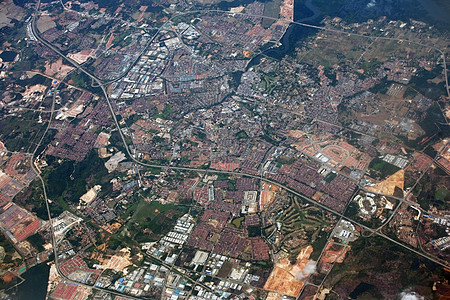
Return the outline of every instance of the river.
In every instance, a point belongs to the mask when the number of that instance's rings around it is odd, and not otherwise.
[[[258,64],[265,55],[276,59],[281,59],[287,54],[292,53],[295,49],[295,45],[300,41],[305,39],[309,36],[316,33],[317,29],[302,26],[294,24],[290,24],[280,41],[281,45],[275,48],[271,48],[256,56],[251,60],[247,66],[247,69]],[[301,0],[296,0],[294,8],[294,22],[307,23],[314,25],[319,25],[320,21],[319,18],[320,12],[313,4],[313,0],[306,0],[304,5]]]
[[[42,300],[46,299],[47,287],[50,269],[50,267],[46,263],[42,263],[33,267],[27,271],[22,276],[25,280],[24,282],[15,288],[10,291],[10,299],[19,300]]]
[[[380,3],[373,10],[366,7],[365,3],[349,0],[347,2],[343,1],[342,8],[338,4],[330,17],[337,16],[342,18],[359,22],[363,22],[370,18],[377,18],[383,16],[393,19],[409,20],[411,18],[416,18],[430,24],[441,24],[440,29],[447,28],[450,30],[450,0],[404,0],[406,1],[401,8],[397,9],[391,5]],[[317,29],[291,24],[280,41],[281,45],[278,47],[269,49],[254,58],[246,67],[249,68],[258,64],[263,56],[268,56],[277,59],[283,58],[284,56],[293,52],[297,43],[316,33]],[[320,26],[323,16],[320,12],[325,7],[318,7],[314,0],[295,0],[294,9],[294,21],[301,23],[306,23]],[[428,14],[421,14],[417,15],[417,10],[421,5]],[[394,5],[401,3],[394,1]]]
[[[447,30],[450,30],[450,7],[449,0],[417,0],[423,8],[427,11],[431,18],[433,18],[438,21],[447,24]],[[445,1],[449,1],[447,3],[443,2]]]

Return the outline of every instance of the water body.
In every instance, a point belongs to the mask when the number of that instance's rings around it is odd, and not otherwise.
[[[357,299],[357,297],[364,293],[376,288],[375,286],[364,282],[362,282],[354,289],[350,295],[349,295],[351,299]]]
[[[316,33],[317,29],[310,28],[295,24],[291,24],[288,28],[285,34],[280,41],[282,46],[267,52],[266,54],[275,58],[280,58],[285,55],[293,52],[296,44],[300,41],[305,39],[309,36]],[[294,21],[296,22],[310,24],[315,25],[319,25],[320,21],[319,19],[320,13],[318,8],[313,5],[313,0],[306,0],[302,6],[301,1],[295,1],[294,10]]]
[[[269,49],[254,57],[247,66],[247,69],[253,66],[258,65],[263,57],[268,56],[277,59],[282,59],[285,55],[293,53],[295,49],[295,45],[300,41],[306,39],[307,37],[316,33],[317,29],[302,26],[295,24],[290,24],[280,41],[281,45],[278,47]],[[306,0],[303,4],[301,0],[296,0],[294,4],[294,22],[305,23],[313,25],[319,25],[319,19],[320,13],[318,8],[313,5],[313,0]]]
[[[433,18],[438,21],[444,23],[447,28],[447,30],[450,30],[450,1],[448,0],[417,0],[423,8],[427,11],[430,16],[430,18]]]
[[[32,268],[23,274],[22,277],[26,280],[14,289],[10,291],[10,299],[19,300],[42,300],[46,299],[47,287],[49,277],[50,267],[46,263],[42,263]]]
[[[2,62],[13,62],[17,55],[17,53],[13,51],[4,51],[0,54],[0,58],[4,61]]]
[[[339,17],[348,23],[359,22],[364,22],[370,19],[376,19],[380,17],[385,16],[390,19],[407,21],[411,19],[419,20],[435,26],[441,30],[446,30],[450,31],[450,0],[336,0],[332,1],[310,0],[295,0],[294,11],[294,21],[301,23],[321,26],[321,22],[325,16],[335,17]],[[248,68],[258,64],[263,56],[268,56],[277,59],[281,59],[286,55],[294,53],[296,43],[304,40],[308,37],[317,33],[317,29],[291,24],[280,41],[281,45],[280,47],[269,49],[257,56],[249,63]],[[428,14],[423,11],[422,6]]]
[[[301,22],[303,23],[313,21],[319,16],[319,9],[313,4],[313,0],[306,0],[303,6],[313,14],[308,15],[310,16],[305,16],[308,12],[303,10],[303,7],[299,4],[301,3],[295,3],[294,12],[294,20],[297,22]]]

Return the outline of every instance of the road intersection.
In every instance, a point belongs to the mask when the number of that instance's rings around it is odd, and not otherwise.
[[[172,166],[145,163],[137,159],[131,151],[118,122],[117,117],[110,100],[106,88],[111,83],[117,81],[124,77],[136,62],[140,55],[129,68],[115,79],[111,81],[105,82],[89,72],[78,63],[65,55],[56,47],[41,37],[36,26],[36,20],[39,15],[41,1],[37,0],[35,11],[31,20],[31,31],[34,38],[39,42],[52,50],[71,64],[78,70],[82,72],[91,78],[96,87],[100,87],[102,91],[117,130],[118,131],[128,156],[132,161],[141,166],[178,171],[192,171],[202,173],[222,174],[243,176],[257,179],[281,188],[320,208],[340,217],[340,219],[349,221],[359,226],[366,231],[379,236],[433,262],[443,267],[450,268],[450,264],[428,254],[419,251],[393,239],[385,234],[381,232],[382,227],[375,229],[370,228],[312,199],[307,197],[288,187],[278,182],[259,175],[254,175],[243,172],[225,171],[219,170]],[[274,18],[250,14],[216,10],[198,10],[194,11],[189,11],[176,14],[160,27],[151,39],[149,43],[154,40],[165,26],[178,16],[199,13],[203,13],[214,12],[226,14],[235,14],[253,17],[267,18],[275,21],[279,20],[293,24],[331,32],[342,33],[377,40],[392,40],[400,42],[408,42],[415,45],[429,48],[439,52],[442,58],[446,83],[446,90],[449,97],[450,95],[445,57],[445,53],[441,50],[432,46],[416,42],[396,38],[382,37],[376,37],[342,31],[284,19]],[[49,203],[47,196],[45,182],[34,164],[34,158],[40,153],[36,153],[50,127],[55,111],[55,97],[56,93],[54,93],[53,101],[50,116],[49,123],[44,133],[32,154],[31,166],[36,173],[42,185],[44,197],[49,219],[53,248],[55,259],[55,265],[60,276],[66,280],[81,285],[93,288],[117,295],[122,295],[136,299],[146,299],[139,297],[134,297],[110,289],[95,287],[78,282],[73,281],[65,276],[59,269],[59,260]],[[407,200],[408,192],[404,198],[395,198],[400,201],[394,212],[396,212],[399,206],[403,203],[417,206],[417,204]],[[389,222],[395,213],[394,213],[385,224]],[[57,89],[60,83],[54,88]]]

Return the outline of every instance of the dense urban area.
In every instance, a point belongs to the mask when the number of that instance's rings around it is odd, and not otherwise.
[[[417,18],[393,19],[383,16],[356,21],[333,15],[331,11],[312,7],[311,1],[278,0],[221,2],[214,0],[108,1],[104,0],[52,1],[3,0],[0,4],[0,280],[2,299],[41,299],[45,299],[265,299],[269,300],[318,299],[447,299],[450,293],[450,91],[448,85],[448,32]],[[324,17],[319,24],[303,23],[296,17],[299,4]],[[364,9],[369,9],[377,3],[370,0]],[[296,40],[287,40],[286,35],[296,36]]]

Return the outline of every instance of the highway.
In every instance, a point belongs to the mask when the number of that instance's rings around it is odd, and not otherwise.
[[[263,177],[242,172],[224,171],[209,169],[203,169],[150,164],[139,161],[131,152],[118,122],[106,89],[105,83],[95,76],[88,72],[78,63],[65,55],[57,48],[40,36],[36,26],[36,19],[39,14],[40,6],[40,0],[38,0],[36,6],[31,25],[31,29],[34,36],[38,41],[55,52],[70,63],[76,68],[91,78],[102,90],[116,128],[121,138],[128,156],[137,164],[148,167],[174,170],[177,171],[192,171],[196,172],[224,174],[243,176],[258,179],[277,186],[307,201],[316,206],[321,208],[355,224],[372,233],[380,236],[404,248],[443,267],[450,267],[449,263],[436,258],[405,245],[378,231],[367,227],[322,204],[302,195],[294,190],[275,181]],[[273,20],[280,20],[286,22],[320,30],[363,37],[373,39],[380,39],[407,42],[420,46],[427,47],[437,51],[442,55],[444,70],[446,81],[446,91],[450,97],[450,91],[448,85],[446,62],[444,52],[432,46],[396,38],[380,37],[375,37],[326,28],[308,24],[296,22],[284,19],[265,17],[265,16],[241,13],[233,13],[228,11],[212,10],[198,10],[180,13],[175,15],[167,22],[159,28],[155,36],[161,31],[163,27],[171,22],[176,16],[198,13],[214,12],[235,15],[243,15],[255,17],[267,18]],[[60,271],[55,238],[53,229],[49,203],[46,192],[45,183],[34,164],[34,158],[31,162],[32,167],[41,182],[43,188],[43,192],[51,228],[53,249],[55,256],[55,265],[60,276],[66,280],[81,285],[92,287],[92,286],[70,280]],[[43,140],[50,126],[54,111],[54,101],[53,101],[50,120],[47,128],[38,145],[33,153],[32,158],[36,157],[36,152]],[[112,294],[121,295],[136,299],[146,299],[139,297],[134,297],[127,294],[121,293],[105,288],[101,288],[95,287],[95,289],[101,290]],[[124,76],[122,73],[117,80]]]
[[[79,285],[87,287],[94,288],[93,286],[69,279],[61,272],[59,264],[59,259],[53,224],[53,221],[49,205],[49,200],[47,196],[45,181],[40,174],[39,170],[35,167],[35,161],[36,153],[47,133],[50,128],[53,118],[55,110],[56,93],[57,92],[53,93],[53,98],[52,105],[50,113],[49,122],[46,128],[44,133],[41,138],[37,144],[35,149],[31,155],[30,165],[32,169],[36,174],[40,181],[42,186],[45,203],[49,220],[50,228],[52,239],[52,246],[54,257],[55,265],[58,273],[60,277],[69,282]],[[36,34],[35,23],[36,17],[38,13],[40,5],[40,0],[38,0],[35,12],[32,19],[32,27],[33,33],[37,39],[47,46],[50,44],[43,40]],[[117,291],[105,288],[95,287],[96,290],[101,290],[108,293],[120,296],[126,296],[132,299],[149,299],[144,297],[136,297],[123,293],[117,292]],[[55,92],[58,88],[62,81],[60,80],[55,88]],[[56,52],[61,56],[67,59],[60,51]],[[50,48],[55,51],[54,47]]]

